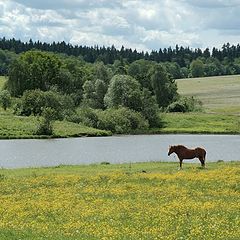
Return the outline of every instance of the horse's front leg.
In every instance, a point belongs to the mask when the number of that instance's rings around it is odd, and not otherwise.
[[[184,160],[179,158],[180,167],[179,170],[182,170],[182,161]]]

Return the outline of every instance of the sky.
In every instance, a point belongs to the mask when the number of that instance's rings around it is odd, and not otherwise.
[[[0,0],[0,39],[2,37],[19,39],[24,42],[29,40],[46,42],[50,43],[54,41],[59,42],[64,41],[73,45],[102,46],[114,46],[119,49],[122,46],[140,51],[149,51],[176,45],[193,48],[210,48],[214,47],[221,48],[223,44],[228,42],[231,44],[237,45],[240,41],[240,0],[39,0]]]

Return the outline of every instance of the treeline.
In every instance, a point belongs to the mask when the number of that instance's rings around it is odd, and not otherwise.
[[[33,49],[38,49],[44,51],[49,51],[59,53],[63,53],[68,55],[77,56],[82,56],[86,62],[94,63],[96,61],[101,61],[105,64],[113,64],[115,60],[125,59],[129,64],[137,60],[142,59],[159,62],[176,62],[181,67],[189,67],[192,61],[198,58],[203,58],[207,59],[212,57],[220,61],[234,61],[234,59],[240,57],[240,45],[235,46],[228,43],[223,45],[221,49],[213,48],[211,52],[210,52],[209,48],[202,50],[199,48],[194,49],[187,47],[180,46],[176,45],[175,48],[170,47],[161,49],[161,47],[158,51],[154,50],[150,52],[139,52],[135,49],[128,48],[124,48],[124,46],[119,50],[115,48],[115,46],[108,47],[102,46],[103,47],[95,46],[82,46],[77,45],[73,46],[72,44],[64,42],[55,42],[49,43],[37,41],[33,42],[30,38],[29,42],[23,42],[19,40],[13,39],[7,39],[4,37],[0,39],[0,49],[13,51],[18,54]]]
[[[145,52],[137,52],[136,50],[128,49],[123,47],[119,50],[114,47],[100,47],[74,46],[68,43],[63,42],[59,43],[43,43],[39,41],[35,42],[31,40],[28,42],[23,42],[19,40],[12,39],[8,40],[4,38],[0,39],[0,75],[8,75],[9,67],[11,63],[19,54],[33,49],[37,49],[42,51],[53,52],[59,55],[74,56],[83,61],[89,63],[103,62],[106,65],[120,65],[127,69],[133,63],[137,61],[144,60],[151,62],[164,63],[167,69],[167,72],[175,79],[191,77],[213,76],[220,75],[229,75],[240,74],[240,45],[235,46],[228,43],[223,45],[222,49],[213,48],[211,53],[207,47],[205,50],[197,49],[191,49],[188,47],[180,47],[176,44],[175,48],[168,47],[170,48],[159,49],[159,51]]]

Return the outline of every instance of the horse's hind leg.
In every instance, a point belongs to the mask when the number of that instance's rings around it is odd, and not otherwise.
[[[205,165],[205,159],[203,157],[199,157],[200,163],[201,161],[201,165],[204,169]]]

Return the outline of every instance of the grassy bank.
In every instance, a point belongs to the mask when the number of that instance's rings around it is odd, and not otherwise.
[[[177,171],[177,163],[151,163],[112,165],[64,166],[53,168],[9,170],[0,169],[0,211],[1,215],[0,228],[0,239],[49,239],[53,240],[64,239],[158,239],[240,239],[240,233],[240,190],[239,186],[240,176],[240,163],[210,163],[205,170],[199,168],[199,164],[184,164],[184,171]]]
[[[38,119],[35,117],[28,117],[16,116],[11,113],[11,110],[6,112],[0,111],[0,139],[26,138],[44,138],[47,136],[42,136],[36,135],[36,132],[38,124]],[[93,136],[107,136],[111,134],[110,132],[96,129],[69,122],[65,121],[56,121],[53,125],[54,133],[52,137],[70,137]]]
[[[238,115],[213,114],[209,113],[169,113],[163,115],[163,128],[159,130],[159,133],[200,133],[204,134],[205,133],[216,134],[220,133],[221,134],[240,134],[240,119]],[[158,132],[158,128],[154,131]]]

